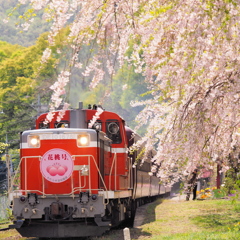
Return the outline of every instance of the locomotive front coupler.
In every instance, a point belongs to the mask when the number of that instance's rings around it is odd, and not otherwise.
[[[82,204],[87,204],[89,201],[89,192],[80,192],[79,197],[79,198],[78,202]]]
[[[33,207],[37,204],[39,204],[38,197],[39,196],[35,193],[28,193],[27,196],[29,205],[32,207]]]

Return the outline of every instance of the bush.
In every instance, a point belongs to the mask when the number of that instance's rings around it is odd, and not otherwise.
[[[213,198],[217,199],[222,198],[226,196],[226,193],[224,189],[215,189],[211,192],[213,192]]]

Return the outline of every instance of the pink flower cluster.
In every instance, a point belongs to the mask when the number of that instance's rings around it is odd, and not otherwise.
[[[54,110],[59,107],[62,102],[62,100],[61,95],[65,94],[65,87],[69,81],[70,74],[71,73],[67,71],[62,71],[59,75],[58,77],[58,81],[53,84],[53,85],[49,88],[53,90],[53,93],[51,99],[53,104],[50,105],[50,111],[47,116],[45,122],[45,123],[50,122],[51,122],[54,116],[55,115]],[[57,116],[57,121],[60,121],[61,119],[64,115],[66,110],[68,109],[69,105],[68,103],[64,103],[63,108],[59,113],[58,118]]]
[[[47,62],[50,57],[52,52],[50,48],[46,48],[43,53],[41,61],[42,64]]]

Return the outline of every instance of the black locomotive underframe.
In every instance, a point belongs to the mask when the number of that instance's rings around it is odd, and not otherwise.
[[[32,220],[20,220],[14,221],[14,225],[10,225],[10,228],[14,228],[24,237],[32,237],[32,236],[41,238],[42,237],[55,238],[76,237],[101,236],[105,232],[110,229],[110,221],[104,221],[103,223],[101,216],[96,215],[95,219],[80,219],[72,221],[61,221],[63,220],[58,221]]]

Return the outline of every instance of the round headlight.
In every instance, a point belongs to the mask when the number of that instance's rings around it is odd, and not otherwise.
[[[38,143],[38,139],[36,138],[32,138],[30,141],[31,145],[37,145]]]
[[[80,146],[88,146],[90,141],[89,136],[90,135],[84,134],[80,134],[82,135],[78,135],[77,141],[77,145]]]
[[[82,136],[81,138],[80,136],[79,143],[82,145],[86,145],[88,142],[88,138],[86,136]]]
[[[35,135],[29,135],[28,138],[28,143],[29,147],[34,147],[35,148],[40,147],[40,140],[39,136]]]

